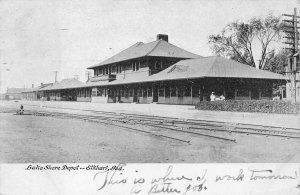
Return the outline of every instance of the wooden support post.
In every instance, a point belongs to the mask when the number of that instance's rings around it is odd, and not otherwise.
[[[204,87],[201,85],[200,85],[199,84],[198,89],[199,101],[203,101],[202,94],[203,93],[201,89],[202,88]]]
[[[251,101],[251,92],[252,94],[251,88],[247,89],[249,90],[249,98]]]
[[[193,84],[191,84],[190,87],[190,91],[191,101],[193,101],[193,86],[192,88]]]
[[[236,99],[237,95],[237,89],[234,89],[234,99]]]

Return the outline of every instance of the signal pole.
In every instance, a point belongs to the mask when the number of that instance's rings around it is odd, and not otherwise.
[[[282,26],[284,27],[283,33],[284,31],[288,36],[283,37],[289,42],[282,42],[290,46],[292,45],[292,47],[290,47],[284,48],[291,50],[292,54],[287,57],[288,61],[286,69],[286,73],[290,75],[291,77],[291,94],[292,100],[295,104],[297,100],[297,93],[296,95],[297,87],[297,83],[296,79],[297,73],[297,67],[299,59],[299,35],[298,28],[299,30],[298,23],[298,18],[300,18],[297,14],[297,10],[298,9],[294,8],[294,13],[293,15],[287,14],[283,14],[283,16],[290,18],[287,20],[283,20],[287,25]]]

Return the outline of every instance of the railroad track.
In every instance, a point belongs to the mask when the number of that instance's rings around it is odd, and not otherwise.
[[[141,132],[157,136],[171,139],[176,140],[181,142],[190,143],[190,140],[182,139],[180,135],[174,136],[174,132],[197,135],[198,136],[202,136],[225,141],[236,142],[236,140],[234,139],[221,136],[207,134],[194,131],[187,131],[179,128],[167,126],[156,125],[152,123],[147,123],[143,121],[139,120],[134,120],[130,118],[122,116],[123,115],[113,116],[94,115],[78,114],[74,114],[58,112],[32,111],[32,114],[36,116],[48,116],[60,118],[67,118],[85,120],[93,122],[100,122],[100,123],[119,127],[127,129]],[[153,130],[153,128],[157,128],[162,129],[158,132]],[[173,135],[169,135],[171,130],[172,133],[173,131]],[[136,125],[140,125],[137,128]],[[166,132],[166,130],[169,131],[170,132]],[[151,128],[148,127],[153,127]]]
[[[233,138],[235,134],[249,134],[269,137],[278,137],[290,139],[300,139],[300,129],[294,128],[285,128],[270,126],[247,124],[219,122],[215,121],[201,120],[183,119],[168,117],[164,117],[147,115],[143,115],[124,113],[110,112],[79,109],[59,108],[63,110],[75,110],[87,112],[87,114],[73,114],[65,112],[28,110],[26,111],[36,116],[49,116],[61,118],[71,118],[95,122],[100,122],[109,125],[117,126],[123,128],[150,134],[156,136],[163,137],[183,142],[190,143],[190,141],[177,136],[169,136],[169,133],[163,132],[164,131],[180,134],[187,134],[197,136],[208,137],[214,139],[233,142],[237,141]],[[160,129],[159,133],[149,129],[150,127]],[[47,107],[50,108],[57,108],[55,107]],[[140,128],[136,127],[138,124]]]

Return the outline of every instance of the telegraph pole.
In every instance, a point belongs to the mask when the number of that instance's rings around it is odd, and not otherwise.
[[[85,74],[87,81],[89,81],[92,76],[92,72],[90,71],[86,71]]]
[[[57,81],[57,77],[58,71],[53,71],[55,74],[55,84]]]
[[[288,63],[287,61],[286,73],[290,75],[291,77],[291,93],[292,101],[296,103],[297,97],[296,91],[297,89],[297,83],[296,79],[297,71],[297,67],[299,60],[299,35],[298,28],[299,30],[298,23],[298,19],[300,18],[297,14],[297,10],[298,9],[294,8],[294,13],[293,15],[287,14],[283,14],[283,16],[290,18],[282,21],[285,22],[283,33],[284,32],[288,35],[284,37],[287,41],[282,43],[286,44],[293,47],[288,47],[284,49],[286,49],[291,50],[291,54],[287,58]]]

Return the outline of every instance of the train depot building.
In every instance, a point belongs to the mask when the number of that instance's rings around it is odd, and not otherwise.
[[[61,100],[112,103],[118,102],[123,103],[150,103],[173,104],[195,104],[200,101],[209,101],[209,97],[212,91],[217,95],[224,95],[226,99],[241,100],[253,100],[272,99],[272,89],[274,84],[285,85],[285,79],[282,75],[254,68],[244,64],[218,56],[204,57],[194,54],[178,47],[168,42],[168,36],[159,34],[156,41],[145,43],[139,42],[133,45],[108,59],[98,64],[88,67],[90,69],[94,71],[94,77],[90,78],[85,84],[75,79],[66,79],[52,85],[28,92],[23,92],[24,100],[31,93],[39,93],[39,96],[47,99],[59,101]]]

